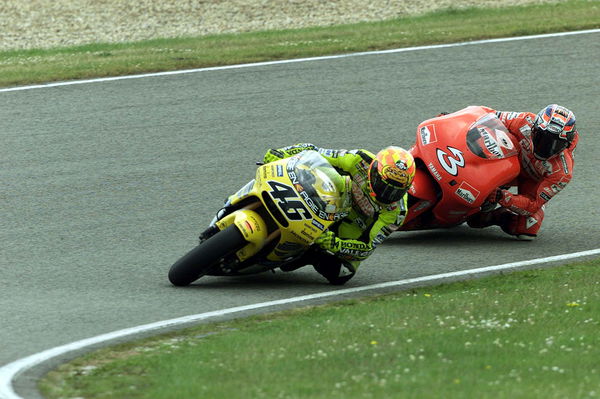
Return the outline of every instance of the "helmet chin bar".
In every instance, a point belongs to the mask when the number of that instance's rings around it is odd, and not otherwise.
[[[575,138],[577,131],[575,127],[575,116],[570,110],[556,104],[550,104],[538,113],[532,126],[533,152],[536,158],[542,160],[546,160],[560,153],[569,147]]]
[[[570,145],[569,141],[559,137],[558,133],[557,133],[535,127],[533,133],[532,141],[533,147],[533,152],[536,158],[542,160],[546,160],[563,151]]]

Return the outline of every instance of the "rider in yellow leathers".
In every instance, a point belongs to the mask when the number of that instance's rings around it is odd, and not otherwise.
[[[277,149],[269,149],[265,155],[263,162],[267,163],[292,156],[306,150],[318,151],[322,155],[342,174],[351,176],[352,182],[351,196],[352,200],[352,209],[348,216],[318,238],[315,243],[322,251],[310,251],[300,259],[292,264],[284,266],[282,270],[290,271],[305,265],[310,264],[332,284],[339,285],[344,284],[354,276],[361,262],[368,258],[379,244],[402,225],[407,211],[407,192],[413,181],[416,167],[412,155],[407,151],[399,147],[390,146],[374,154],[364,149],[348,150],[323,149],[309,143],[304,143]]]

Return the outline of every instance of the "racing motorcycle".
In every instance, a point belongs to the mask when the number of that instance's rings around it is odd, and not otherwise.
[[[253,179],[228,198],[224,206],[201,235],[199,244],[171,266],[167,277],[174,286],[187,286],[204,275],[219,276],[234,276],[259,273],[278,268],[296,261],[309,250],[316,239],[334,223],[348,215],[350,208],[349,190],[351,182],[349,177],[341,176],[317,151],[306,151],[295,156],[259,166]]]
[[[409,207],[405,221],[400,230],[423,230],[456,226],[466,221],[468,217],[481,211],[491,211],[495,205],[489,203],[485,200],[497,187],[507,187],[519,175],[520,167],[518,156],[517,140],[505,127],[495,114],[477,106],[471,106],[453,113],[442,115],[422,122],[416,129],[416,142],[409,150],[415,159],[417,167],[414,181],[409,191]]]

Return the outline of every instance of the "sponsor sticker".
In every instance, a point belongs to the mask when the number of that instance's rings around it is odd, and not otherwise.
[[[402,168],[403,167],[395,168],[385,165],[381,171],[381,175],[387,178],[395,181],[403,185],[407,184],[409,177],[408,173],[406,171],[406,167]]]
[[[432,174],[438,181],[442,180],[442,177],[433,164],[433,163],[429,162],[428,167]]]
[[[375,214],[376,211],[373,205],[362,191],[359,185],[353,184],[351,189],[354,205],[358,207],[364,215],[371,217]]]
[[[331,149],[320,149],[318,152],[327,157],[335,158],[338,157],[338,151]]]
[[[312,219],[312,225],[313,225],[319,229],[323,231],[324,229],[325,231],[325,226],[317,220],[316,219]]]
[[[385,241],[386,237],[385,233],[379,232],[376,236],[372,241],[373,248],[374,247],[376,247],[384,241]]]
[[[450,211],[448,212],[450,215],[457,216],[461,216],[466,214],[468,212],[466,211]]]
[[[569,170],[566,159],[563,152],[560,156],[562,164],[564,172],[564,173],[568,175],[569,174]]]
[[[435,126],[432,124],[428,125],[426,125],[421,127],[419,131],[420,136],[422,144],[424,145],[428,145],[428,144],[437,142],[437,139],[435,131]]]
[[[526,220],[526,228],[528,229],[530,228],[537,223],[537,221],[536,219],[532,217],[528,217]]]
[[[329,220],[334,216],[332,215],[330,219],[330,215],[320,209],[310,196],[306,191],[301,191],[299,192],[300,196],[313,212],[315,214],[320,218],[324,220]]]
[[[542,171],[544,171],[549,175],[554,173],[552,163],[546,160],[540,162],[542,169]]]
[[[472,204],[476,201],[480,194],[480,192],[473,187],[467,183],[463,181],[460,185],[455,192],[458,196],[467,202],[467,203]]]
[[[414,212],[417,212],[429,207],[431,204],[431,202],[429,201],[423,200],[414,208]]]
[[[497,139],[491,135],[485,128],[479,128],[479,130],[483,139],[484,144],[490,153],[496,158],[503,158],[504,154],[500,146],[496,140]]]
[[[548,201],[551,199],[551,195],[550,197],[547,193],[544,192],[541,192],[540,195],[540,197],[546,201]]]
[[[562,179],[557,183],[561,190],[565,188],[567,185],[568,184],[568,180],[566,181],[564,181],[564,178],[560,178]]]
[[[495,129],[496,138],[498,143],[500,146],[509,150],[513,150],[514,149],[514,145],[512,141],[506,133],[507,132],[497,129]]]
[[[524,125],[520,127],[519,130],[525,137],[530,137],[531,133],[531,127],[528,125]]]

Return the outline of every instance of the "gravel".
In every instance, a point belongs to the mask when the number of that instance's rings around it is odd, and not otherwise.
[[[449,7],[461,8],[470,6],[493,7],[522,4],[558,2],[562,0],[355,0],[0,0],[0,50],[43,48],[77,45],[95,42],[121,42],[234,32],[295,28],[381,20],[422,13]]]

